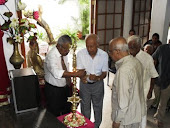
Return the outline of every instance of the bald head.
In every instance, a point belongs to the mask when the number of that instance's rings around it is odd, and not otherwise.
[[[109,54],[111,58],[115,61],[117,61],[126,56],[129,55],[128,52],[128,46],[126,41],[125,38],[121,37],[117,37],[119,38],[112,39],[109,44]]]
[[[153,51],[153,46],[149,44],[148,44],[144,46],[144,51],[151,55],[152,55]]]
[[[94,55],[96,55],[98,46],[99,40],[98,36],[95,34],[91,34],[87,36],[85,40],[86,42],[86,47],[89,54],[92,58],[96,56]]]
[[[87,43],[88,40],[91,39],[95,40],[96,43],[99,43],[99,37],[95,34],[91,34],[87,35],[85,39],[86,43]]]
[[[141,38],[139,36],[135,35],[131,36],[127,39],[127,41],[128,45],[130,54],[134,56],[136,56],[140,50],[141,49],[142,41],[141,43]]]
[[[112,39],[109,44],[110,47],[114,50],[115,49],[119,49],[121,51],[128,51],[128,46],[126,41],[125,38],[121,37],[117,37],[119,38]]]

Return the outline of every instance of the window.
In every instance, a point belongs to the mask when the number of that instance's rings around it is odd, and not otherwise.
[[[91,15],[91,33],[94,33],[98,35],[100,39],[100,42],[99,47],[104,50],[107,51],[108,49],[108,45],[110,40],[114,38],[119,36],[123,36],[123,30],[124,12],[124,7],[125,1],[123,0],[92,0]]]
[[[151,15],[152,0],[133,0],[133,10],[132,23],[132,27],[136,32],[136,34],[140,36],[142,38],[142,42],[143,44],[148,40],[149,36],[150,27]]]

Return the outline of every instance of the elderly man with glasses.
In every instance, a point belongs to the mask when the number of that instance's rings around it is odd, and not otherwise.
[[[119,37],[110,41],[109,48],[109,54],[111,58],[115,61],[117,72],[116,72],[113,84],[112,93],[112,117],[113,123],[112,128],[139,128],[139,126],[143,116],[146,114],[145,105],[144,95],[143,84],[143,78],[142,80],[143,75],[143,71],[141,63],[134,57],[131,55],[129,55],[128,46],[126,41],[123,37]]]
[[[69,72],[68,69],[68,60],[67,56],[70,50],[70,45],[71,47],[72,42],[71,38],[67,35],[62,35],[58,40],[56,47],[54,47],[50,50],[45,59],[44,63],[45,79],[46,83],[45,88],[45,93],[47,106],[47,110],[49,111],[56,116],[62,115],[70,112],[71,110],[71,103],[68,103],[66,98],[70,96],[70,91],[69,87],[71,83],[71,77],[81,77],[85,75],[85,71],[84,70],[80,70],[76,72]]]

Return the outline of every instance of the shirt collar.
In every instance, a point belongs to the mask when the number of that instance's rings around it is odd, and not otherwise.
[[[56,46],[55,48],[55,52],[56,50],[55,54],[56,52],[57,57],[61,57],[62,56],[58,50]]]
[[[97,53],[96,54],[97,56],[101,54],[100,53],[99,48],[97,48]],[[86,55],[89,55],[90,56],[88,51],[86,47]]]
[[[124,61],[128,60],[131,56],[132,58],[132,55],[127,55],[129,56],[126,56],[122,58],[115,63],[116,69],[117,69],[122,65]]]
[[[140,55],[142,52],[141,48],[140,50],[136,55],[136,57]]]

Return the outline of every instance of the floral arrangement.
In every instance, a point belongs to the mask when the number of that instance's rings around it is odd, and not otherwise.
[[[30,11],[25,12],[26,4],[19,1],[17,5],[18,5],[19,12],[20,11],[24,12],[24,18],[15,18],[11,19],[11,18],[13,14],[8,8],[5,4],[6,4],[7,0],[0,0],[0,5],[1,5],[5,6],[8,10],[8,12],[6,12],[2,15],[3,14],[0,14],[1,16],[4,20],[4,24],[3,24],[0,26],[1,30],[5,32],[9,37],[7,38],[7,42],[11,44],[14,44],[15,42],[20,43],[22,43],[25,36],[24,35],[29,33],[28,41],[32,39],[34,39],[34,33],[36,33],[32,31],[32,29],[36,29],[36,25],[35,24],[30,22],[30,20],[31,18],[37,20],[38,20],[39,16],[39,12],[37,11],[30,12]]]
[[[77,120],[74,120],[72,119],[73,113],[72,113],[68,114],[68,115],[64,117],[64,125],[65,123],[68,127],[72,128],[79,127],[87,124],[86,123],[84,116],[82,116],[77,113],[76,112],[76,116]]]

